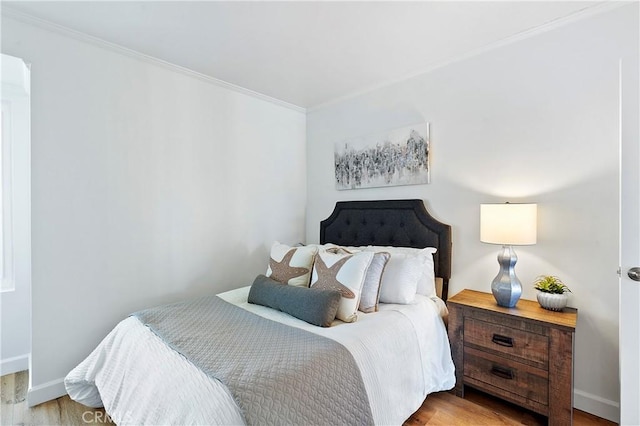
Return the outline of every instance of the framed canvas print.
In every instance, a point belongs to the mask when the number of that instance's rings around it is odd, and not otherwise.
[[[336,188],[340,190],[403,185],[425,184],[430,182],[429,152],[430,148],[429,133],[429,123],[420,123],[415,125],[407,126],[367,136],[348,139],[336,143],[334,156]]]

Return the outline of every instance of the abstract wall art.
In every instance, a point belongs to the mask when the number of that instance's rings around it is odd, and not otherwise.
[[[425,184],[430,182],[430,171],[429,156],[430,152],[429,129],[429,123],[421,123],[414,125],[408,126],[367,136],[348,139],[335,144],[335,170],[336,188],[340,190],[403,185]]]

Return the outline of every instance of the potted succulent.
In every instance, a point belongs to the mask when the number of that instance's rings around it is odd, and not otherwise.
[[[534,288],[538,290],[537,299],[541,306],[546,309],[556,311],[560,311],[567,305],[568,297],[566,293],[571,291],[557,276],[541,275],[534,282]]]

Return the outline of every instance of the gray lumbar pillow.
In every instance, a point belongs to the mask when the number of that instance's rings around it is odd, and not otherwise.
[[[378,304],[379,300],[381,279],[386,265],[392,254],[385,252],[376,252],[374,256],[365,276],[361,297],[359,304],[359,310],[366,313],[375,312],[378,310]]]
[[[323,327],[329,327],[335,318],[342,294],[336,290],[318,289],[285,285],[263,275],[258,275],[251,286],[247,302],[269,307],[284,312],[309,323]]]

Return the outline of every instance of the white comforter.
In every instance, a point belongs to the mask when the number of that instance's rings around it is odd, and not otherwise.
[[[164,342],[134,317],[129,317],[118,324],[91,354],[66,377],[65,386],[71,398],[83,404],[94,407],[104,406],[112,419],[119,425],[162,424],[243,424],[241,413],[224,385],[206,375],[181,355],[166,346]],[[359,313],[358,322],[348,324],[337,321],[329,328],[317,327],[272,309],[247,303],[249,286],[218,295],[223,299],[264,317],[319,334],[338,341],[350,351],[361,371],[376,424],[400,424],[419,408],[428,393],[451,389],[456,383],[448,339],[439,311],[443,306],[420,294],[412,305],[380,305],[380,311],[372,314]]]

